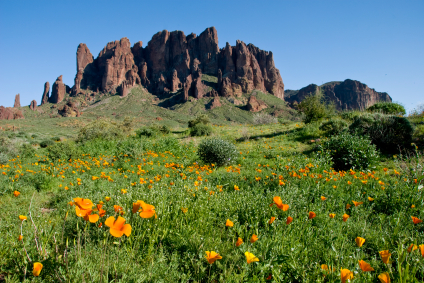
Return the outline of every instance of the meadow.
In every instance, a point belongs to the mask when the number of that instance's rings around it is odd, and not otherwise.
[[[189,137],[183,126],[150,138],[136,134],[130,129],[122,138],[98,138],[83,140],[77,138],[78,129],[65,140],[56,137],[44,149],[35,144],[20,147],[11,158],[0,164],[0,200],[2,211],[0,215],[0,281],[11,282],[381,282],[422,282],[424,278],[423,150],[415,145],[409,150],[394,154],[380,153],[377,163],[365,169],[336,170],[330,156],[323,153],[318,144],[327,138],[315,141],[308,138],[323,134],[312,124],[281,122],[262,125],[243,124],[214,125],[212,137],[226,140],[237,148],[236,157],[223,166],[202,161],[198,154],[199,144],[210,137]],[[30,144],[34,133],[3,131],[3,141],[20,138],[23,144]]]

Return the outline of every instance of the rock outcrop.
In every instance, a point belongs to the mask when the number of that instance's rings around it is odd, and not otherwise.
[[[286,101],[292,104],[300,103],[307,95],[315,94],[321,92],[322,92],[328,101],[332,101],[338,110],[364,110],[369,107],[378,102],[392,102],[391,96],[384,92],[378,92],[364,84],[358,81],[348,79],[342,82],[331,82],[318,86],[314,84],[311,84],[297,91],[288,90],[285,97]]]
[[[24,119],[24,117],[21,110],[16,108],[8,107],[7,108],[2,106],[0,106],[0,120],[9,120],[20,119]]]
[[[212,109],[222,106],[221,102],[220,101],[219,97],[214,97],[208,106],[209,109]]]
[[[251,95],[249,99],[246,107],[248,108],[246,109],[252,112],[257,112],[262,110],[268,107],[267,106],[264,102],[263,102],[257,99],[255,95]]]
[[[49,82],[46,82],[44,86],[44,90],[41,101],[41,105],[48,103],[49,99],[50,86]]]
[[[78,109],[79,104],[69,101],[66,104],[59,108],[58,109],[58,114],[64,117],[79,117],[80,115],[80,113]]]
[[[62,80],[62,75],[57,78],[52,87],[52,90],[50,98],[50,102],[53,103],[59,103],[64,100],[65,95],[68,91],[68,89],[69,87],[64,84]]]
[[[18,94],[15,96],[14,107],[14,108],[18,108],[21,107],[20,100],[20,94]]]
[[[109,42],[95,60],[86,45],[82,43],[77,48],[77,74],[75,78],[75,84],[72,90],[73,94],[86,91],[119,92],[122,97],[126,90],[136,85],[142,85],[152,93],[159,96],[168,93],[174,93],[180,90],[185,101],[191,96],[198,98],[204,97],[207,88],[202,79],[202,74],[217,76],[219,80],[214,89],[222,96],[239,96],[244,92],[249,92],[255,89],[270,93],[284,100],[284,85],[279,72],[275,67],[272,53],[261,50],[253,45],[238,41],[235,46],[231,46],[228,42],[225,48],[219,50],[217,30],[213,27],[207,29],[198,36],[192,33],[187,36],[181,31],[170,32],[165,30],[155,34],[144,49],[140,40],[131,49],[129,39],[123,38],[119,41]]]
[[[29,106],[30,109],[34,111],[37,109],[37,104],[36,100],[32,100]]]

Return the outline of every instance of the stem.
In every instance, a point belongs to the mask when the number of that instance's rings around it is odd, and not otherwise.
[[[35,193],[34,191],[32,198],[31,199],[31,200],[29,208],[29,216],[31,220],[34,227],[34,237],[36,244],[37,249],[40,254],[40,250],[42,251],[41,243],[40,242],[40,247],[38,243],[37,228],[33,220],[31,213],[31,209],[32,203]]]

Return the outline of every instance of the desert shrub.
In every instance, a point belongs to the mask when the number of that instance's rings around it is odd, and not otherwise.
[[[278,119],[275,117],[267,113],[255,113],[253,117],[253,123],[258,125],[269,124],[273,124],[278,123]]]
[[[115,155],[118,141],[114,140],[109,140],[101,138],[90,140],[89,140],[79,146],[79,147],[82,153],[89,154],[92,156],[111,155]]]
[[[153,148],[154,151],[160,153],[158,152],[164,153],[162,152],[168,151],[172,153],[173,154],[178,154],[182,152],[182,147],[179,141],[179,140],[174,137],[164,137],[159,139],[154,143]]]
[[[342,134],[330,137],[329,139],[324,141],[319,147],[321,154],[326,155],[330,158],[333,163],[333,167],[337,170],[357,169],[361,170],[375,167],[379,159],[378,153],[375,147],[368,138],[352,135],[348,133],[342,133]]]
[[[45,139],[47,140],[44,140],[40,142],[40,146],[41,148],[45,148],[51,146],[55,144],[55,142],[50,139]]]
[[[205,125],[210,124],[210,120],[208,116],[205,114],[200,114],[194,119],[189,121],[188,123],[188,127],[191,128],[198,124],[203,124]]]
[[[321,93],[314,95],[310,95],[304,98],[300,104],[299,103],[298,108],[304,115],[304,123],[310,123],[314,121],[318,121],[325,117],[326,117],[334,113],[335,109],[334,105],[332,103],[326,102],[323,94]]]
[[[57,136],[50,138],[54,141],[58,141],[57,142],[61,141],[61,138]]]
[[[237,150],[234,144],[219,138],[212,138],[203,140],[199,145],[197,153],[199,157],[203,162],[208,163],[212,163],[218,166],[227,165],[234,161],[237,155]]]
[[[336,135],[347,129],[349,125],[345,120],[335,117],[321,124],[322,125],[318,128],[322,131],[324,131],[326,136],[332,135]]]
[[[0,152],[0,164],[4,164],[3,165],[7,163],[9,161],[9,157],[6,153],[2,152]]]
[[[407,118],[389,115],[385,115],[379,113],[371,114],[366,113],[356,118],[349,128],[351,133],[362,136],[367,135],[376,146],[381,150],[390,152],[395,151],[400,148],[409,147],[411,143],[414,129],[410,122]]]
[[[34,156],[36,150],[35,149],[32,145],[28,143],[23,143],[19,149],[19,154],[21,157],[28,158]]]
[[[379,102],[367,108],[367,111],[372,112],[377,112],[385,114],[400,115],[405,115],[406,113],[405,108],[401,105],[397,103],[385,102]]]
[[[78,158],[81,153],[80,150],[75,143],[76,142],[68,141],[64,141],[66,142],[59,143],[55,143],[47,148],[47,153],[48,151],[49,157],[53,160],[60,160],[58,159],[65,160],[74,159]]]
[[[0,163],[3,164],[7,163],[9,159],[15,157],[18,153],[14,142],[10,139],[8,135],[3,132],[0,132],[0,152],[2,156]]]
[[[121,125],[115,122],[105,119],[99,119],[94,121],[82,128],[79,132],[77,140],[79,142],[83,142],[96,139],[118,139],[123,137],[123,131]]]
[[[22,131],[19,131],[16,136],[16,137],[27,138],[30,136],[26,133]]]
[[[39,136],[37,134],[33,134],[32,133],[31,138],[37,138]]]
[[[313,122],[308,124],[307,124],[298,131],[298,135],[300,140],[304,140],[313,139],[321,137],[324,133],[324,132],[320,130],[320,123],[318,122]]]
[[[354,121],[355,119],[363,114],[363,112],[357,111],[345,111],[340,114],[340,116],[341,118],[348,121]]]
[[[161,126],[157,125],[153,125],[149,126],[146,126],[136,130],[136,135],[139,137],[145,136],[146,137],[155,137],[159,135],[160,134],[168,134],[170,133],[170,129],[165,125]]]
[[[190,128],[190,136],[210,136],[213,131],[212,127],[209,125],[207,124],[199,123],[194,126]]]

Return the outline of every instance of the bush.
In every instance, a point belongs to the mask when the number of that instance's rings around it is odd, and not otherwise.
[[[322,143],[319,147],[322,154],[327,155],[332,160],[335,170],[341,170],[356,169],[361,170],[370,168],[374,168],[378,161],[379,157],[375,145],[372,145],[370,140],[365,137],[354,136],[347,133],[343,133],[332,137]]]
[[[231,143],[227,141],[217,138],[212,138],[210,139],[206,139],[202,141],[199,145],[197,154],[202,161],[206,163],[212,163],[218,166],[226,165],[234,161],[237,155],[237,150],[235,146]]]
[[[190,136],[210,136],[213,131],[212,127],[209,125],[201,123],[199,123],[194,126],[190,128]]]
[[[307,124],[299,130],[298,135],[299,133],[299,139],[302,140],[315,139],[321,137],[323,134],[323,130],[322,132],[319,128],[320,125],[319,122],[313,122],[308,124]]]
[[[139,137],[143,136],[150,137],[155,137],[160,134],[168,134],[170,133],[170,129],[165,125],[161,126],[156,125],[152,125],[152,126],[145,127],[139,128],[141,129],[136,130],[136,135]]]
[[[31,144],[25,143],[20,147],[19,151],[19,155],[22,157],[26,158],[33,157],[35,153],[35,149]]]
[[[405,115],[406,113],[405,108],[401,105],[396,103],[386,102],[379,102],[367,108],[367,111],[372,112],[377,112],[385,114],[400,115]]]
[[[0,152],[0,164],[4,164],[3,165],[7,164],[9,160],[9,156],[6,154],[2,152]]]
[[[170,152],[175,155],[183,153],[182,152],[182,147],[179,141],[179,140],[174,137],[165,137],[156,141],[156,142],[153,146],[153,150],[157,153],[162,153],[166,151]]]
[[[210,120],[208,116],[205,114],[200,114],[194,119],[189,121],[188,123],[188,127],[191,128],[198,124],[203,124],[205,125],[210,124]]]
[[[74,142],[70,141],[66,141],[66,142],[59,143],[55,143],[47,148],[47,152],[49,153],[49,157],[53,160],[59,160],[57,159],[65,160],[74,159],[78,158],[81,153],[79,149]]]
[[[362,136],[367,135],[376,146],[381,150],[391,152],[398,150],[400,148],[409,147],[412,141],[414,130],[408,118],[381,114],[377,113],[373,114],[366,113],[356,118],[349,128],[351,133]]]
[[[324,131],[326,136],[332,135],[336,135],[347,129],[349,125],[345,120],[338,118],[331,118],[331,119],[323,123],[319,128],[321,131]]]
[[[348,121],[354,121],[355,119],[363,114],[363,112],[357,111],[345,111],[340,114],[341,118]]]
[[[269,124],[273,124],[278,123],[278,119],[275,117],[269,114],[265,113],[255,113],[253,117],[253,123],[258,125]]]
[[[123,137],[123,133],[121,125],[109,120],[105,119],[99,119],[82,128],[79,132],[78,136],[77,141],[81,142],[98,139],[119,139]]]
[[[326,117],[334,113],[335,109],[334,104],[326,102],[322,93],[314,95],[313,94],[306,97],[298,106],[299,110],[305,114],[304,123],[310,123],[314,121],[318,121],[325,117]]]
[[[55,144],[51,139],[46,139],[48,140],[44,140],[40,142],[40,146],[41,148],[45,148],[51,146]]]

